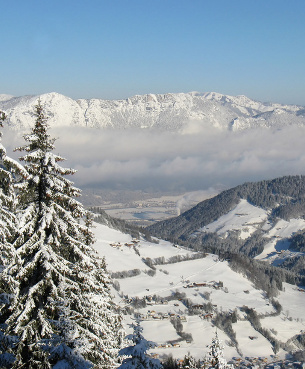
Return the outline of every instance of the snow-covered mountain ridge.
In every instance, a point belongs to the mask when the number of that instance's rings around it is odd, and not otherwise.
[[[213,127],[223,130],[230,130],[235,131],[258,127],[279,128],[291,125],[305,126],[305,108],[300,106],[257,102],[245,96],[230,96],[212,92],[204,93],[197,92],[137,95],[123,100],[81,99],[75,100],[55,92],[34,96],[13,97],[9,95],[0,94],[0,107],[7,115],[11,126],[18,129],[31,126],[33,119],[33,107],[39,98],[43,104],[51,126],[76,126],[96,128],[114,128],[118,129],[137,128],[187,132],[188,123],[194,121],[199,122],[202,128]]]
[[[241,273],[232,270],[227,261],[221,260],[215,255],[209,254],[196,259],[197,253],[162,240],[158,244],[147,241],[141,237],[134,239],[129,235],[125,234],[106,225],[96,223],[94,230],[96,240],[95,247],[100,256],[105,256],[109,271],[114,275],[115,300],[124,310],[124,325],[127,329],[135,314],[139,314],[144,332],[144,337],[157,343],[158,347],[151,352],[159,356],[171,354],[176,358],[181,358],[189,352],[198,359],[202,360],[218,325],[218,335],[225,345],[224,354],[229,361],[233,356],[248,364],[270,362],[283,359],[291,350],[301,350],[297,337],[302,336],[304,328],[303,313],[305,294],[300,288],[286,283],[275,299],[282,306],[281,310],[275,307],[273,300],[262,290],[257,287]],[[259,322],[250,322],[247,311],[251,311]],[[277,356],[273,353],[276,347]]]

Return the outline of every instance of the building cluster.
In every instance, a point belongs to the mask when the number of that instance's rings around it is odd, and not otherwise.
[[[247,357],[243,358],[239,357],[233,357],[232,359],[232,363],[233,363],[235,368],[249,368],[258,367],[258,368],[266,366],[268,362],[268,358],[266,357]]]
[[[217,289],[223,288],[223,283],[222,281],[216,282],[217,281],[212,281],[210,282],[204,282],[198,283],[194,282],[192,283],[188,283],[188,284],[183,286],[183,288],[195,288],[204,287],[208,287],[212,288]]]
[[[171,347],[178,348],[180,347],[180,344],[176,342],[177,343],[173,343],[167,342],[168,343],[161,344],[156,347],[161,348],[167,348]]]
[[[141,320],[169,320],[173,318],[177,318],[181,320],[182,322],[186,322],[186,316],[184,315],[174,313],[170,312],[157,312],[154,310],[148,310],[146,314],[142,313],[139,313],[138,316]]]
[[[138,245],[140,241],[137,239],[132,239],[132,241],[128,243],[127,242],[123,244],[124,243],[118,242],[116,242],[110,243],[110,246],[116,248],[120,248],[124,246],[128,247],[132,247]]]

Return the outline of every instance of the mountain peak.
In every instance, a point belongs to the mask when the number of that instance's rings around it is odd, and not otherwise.
[[[15,96],[12,95],[4,94],[0,94],[0,101],[6,101],[11,99]]]
[[[202,93],[194,91],[187,93],[176,93],[136,95],[124,100],[80,99],[76,100],[55,92],[46,93],[41,95],[14,97],[4,94],[0,96],[0,109],[7,113],[11,126],[19,128],[31,126],[33,107],[40,98],[49,114],[49,125],[54,126],[82,126],[94,128],[114,128],[118,129],[135,128],[157,129],[161,131],[168,131],[183,132],[190,122],[198,121],[204,127],[214,127],[221,130],[241,130],[258,127],[281,128],[287,125],[296,125],[301,126],[305,125],[304,108],[295,106],[265,103],[255,101],[243,95],[234,96],[226,95],[215,92],[208,92]]]

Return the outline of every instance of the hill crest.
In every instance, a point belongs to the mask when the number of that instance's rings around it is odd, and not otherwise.
[[[213,198],[204,201],[177,217],[171,218],[147,227],[148,231],[154,235],[165,239],[183,242],[193,248],[199,250],[223,253],[227,251],[233,253],[242,253],[248,256],[268,261],[274,265],[281,266],[298,274],[305,275],[305,176],[286,176],[271,180],[256,182],[249,182],[222,192]]]

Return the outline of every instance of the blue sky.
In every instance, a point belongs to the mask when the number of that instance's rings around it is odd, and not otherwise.
[[[198,91],[203,92],[212,91],[233,95],[243,94],[258,100],[305,105],[305,0],[219,0],[215,1],[197,0],[88,0],[84,1],[58,0],[46,1],[22,0],[0,1],[1,9],[1,93],[16,95],[37,94],[55,91],[74,98],[92,98],[115,99],[125,98],[137,94]]]

